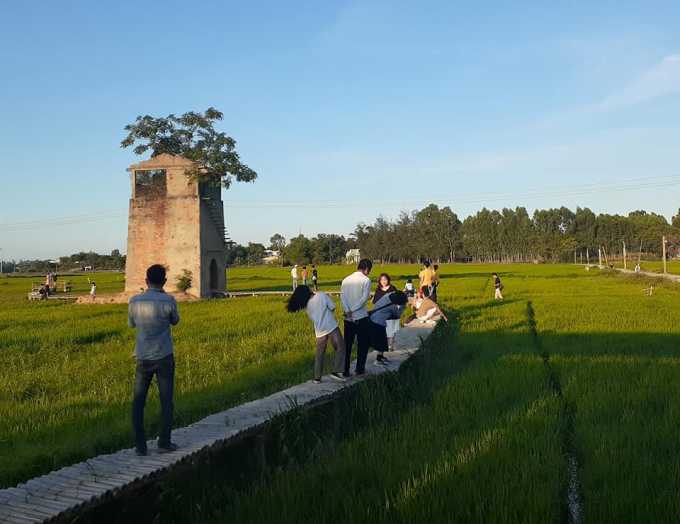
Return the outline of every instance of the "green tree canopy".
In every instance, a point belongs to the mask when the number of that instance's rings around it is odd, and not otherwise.
[[[188,112],[178,117],[171,113],[165,118],[156,118],[149,116],[138,116],[134,124],[127,125],[124,129],[130,133],[121,143],[122,148],[130,147],[141,141],[133,150],[135,154],[141,155],[150,150],[152,157],[165,153],[181,157],[194,162],[194,166],[185,172],[189,180],[227,188],[234,182],[253,182],[257,177],[257,173],[242,162],[235,148],[236,144],[234,139],[214,129],[214,123],[223,119],[223,113],[213,108],[209,108],[204,113]]]

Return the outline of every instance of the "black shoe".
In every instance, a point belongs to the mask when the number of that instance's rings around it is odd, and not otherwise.
[[[159,454],[163,454],[173,452],[179,449],[178,445],[174,443],[171,443],[167,446],[161,447],[160,445],[158,448],[158,452]]]
[[[349,378],[351,377],[351,373],[347,372],[343,372],[342,375],[345,378]]]
[[[135,449],[137,457],[138,456],[147,456],[148,454],[147,449],[141,449],[137,448]]]

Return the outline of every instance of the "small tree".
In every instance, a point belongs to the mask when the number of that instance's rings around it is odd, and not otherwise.
[[[223,119],[223,114],[212,107],[202,113],[188,112],[179,117],[172,114],[165,118],[156,118],[149,116],[138,116],[135,123],[124,127],[130,133],[121,143],[122,149],[132,146],[138,141],[146,142],[133,147],[134,154],[141,155],[150,149],[152,157],[165,153],[181,157],[194,162],[193,166],[184,173],[191,181],[207,183],[211,185],[229,188],[233,181],[242,182],[253,182],[257,177],[257,173],[242,162],[235,148],[236,143],[234,139],[214,129],[214,123]]]
[[[192,272],[186,269],[182,269],[182,274],[175,278],[176,282],[176,286],[177,290],[181,292],[185,292],[191,287],[192,283]]]

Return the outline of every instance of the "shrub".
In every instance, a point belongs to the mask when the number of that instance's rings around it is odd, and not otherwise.
[[[185,292],[191,287],[192,283],[192,272],[184,268],[181,275],[176,277],[176,286],[177,290],[181,292]]]

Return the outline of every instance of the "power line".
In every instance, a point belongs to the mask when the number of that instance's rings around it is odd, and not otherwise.
[[[378,207],[402,207],[434,204],[443,205],[470,203],[505,201],[512,199],[531,199],[599,193],[610,193],[622,191],[641,190],[676,186],[680,185],[680,177],[676,175],[623,180],[616,182],[600,182],[527,190],[513,190],[478,193],[462,193],[455,195],[442,195],[435,198],[411,197],[393,197],[381,199]],[[329,200],[256,200],[224,201],[228,208],[283,208],[300,207],[321,209],[374,208],[378,205],[374,199]],[[0,232],[20,231],[94,222],[128,216],[128,208],[120,208],[106,211],[31,221],[19,222],[0,225]]]

